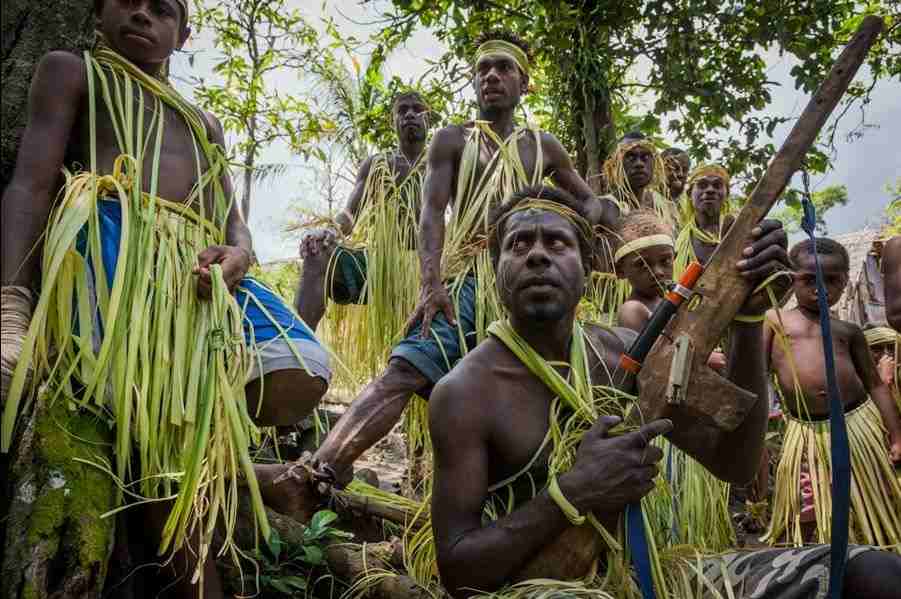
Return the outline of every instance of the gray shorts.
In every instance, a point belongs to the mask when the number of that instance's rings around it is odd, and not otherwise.
[[[304,365],[311,376],[319,376],[329,385],[332,374],[328,352],[318,342],[305,339],[289,339],[277,338],[266,342],[260,343],[256,346],[256,351],[252,356],[252,367],[248,378],[248,382],[252,381],[273,371],[302,368],[298,363],[297,354],[302,360]]]

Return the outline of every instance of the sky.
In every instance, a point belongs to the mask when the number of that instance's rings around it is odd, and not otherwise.
[[[862,138],[847,140],[846,133],[860,121],[859,113],[849,112],[840,124],[832,170],[811,180],[813,191],[832,185],[847,185],[849,200],[848,205],[830,210],[825,218],[829,234],[837,235],[877,224],[888,203],[887,184],[893,184],[901,174],[901,81],[895,79],[879,82],[874,91],[872,101],[866,108],[866,128]],[[298,206],[314,209],[322,209],[322,183],[316,180],[311,163],[306,165],[301,157],[292,155],[283,144],[274,144],[261,155],[261,161],[288,164],[284,175],[254,189],[254,198],[249,223],[258,257],[263,262],[297,257],[297,235],[284,232]],[[389,3],[379,0],[362,4],[355,0],[329,0],[322,4],[314,0],[288,0],[287,5],[300,10],[315,27],[324,15],[333,16],[341,33],[365,39],[379,27],[372,24]],[[396,74],[406,81],[426,69],[427,60],[439,58],[446,49],[428,30],[419,28],[406,45],[391,55],[384,70],[387,79]],[[809,98],[795,88],[789,73],[792,66],[790,58],[770,52],[763,55],[769,69],[769,78],[780,85],[770,89],[772,101],[762,113],[798,116]],[[172,59],[172,74],[211,78],[216,52],[209,32],[202,31],[190,40],[188,48],[195,55],[192,68],[185,53]],[[296,72],[279,72],[274,81],[281,93],[303,93],[307,84]],[[774,130],[772,141],[778,147],[790,131],[790,122]],[[647,67],[636,66],[635,76],[640,80]],[[190,98],[190,89],[182,83],[177,85]],[[638,99],[637,109],[647,108],[647,104]],[[667,142],[678,146],[678,140],[664,137]],[[360,55],[359,59],[364,65],[369,58]],[[721,135],[727,136],[735,132],[725,130]]]

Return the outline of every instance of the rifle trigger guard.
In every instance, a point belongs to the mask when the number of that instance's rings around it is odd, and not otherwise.
[[[681,405],[685,398],[690,378],[694,348],[690,337],[684,334],[677,337],[674,343],[675,349],[673,355],[665,395],[668,405]]]

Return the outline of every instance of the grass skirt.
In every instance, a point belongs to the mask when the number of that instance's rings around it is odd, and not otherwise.
[[[851,506],[849,539],[851,543],[868,544],[889,548],[901,553],[901,477],[889,460],[884,439],[885,433],[877,407],[870,399],[846,415],[851,457]],[[784,540],[793,545],[802,545],[804,541],[801,526],[801,512],[802,500],[799,482],[803,464],[808,468],[812,482],[814,508],[816,516],[816,536],[814,542],[829,543],[831,538],[831,486],[830,425],[828,421],[809,422],[786,416],[787,420],[781,457],[778,465],[770,526],[763,540],[773,545]]]

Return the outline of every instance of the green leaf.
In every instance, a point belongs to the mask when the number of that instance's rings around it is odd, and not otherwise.
[[[269,582],[269,586],[283,594],[288,595],[293,595],[294,591],[290,585],[285,582],[283,578],[273,577]]]
[[[303,546],[304,555],[302,560],[312,565],[319,565],[323,563],[324,557],[323,551],[319,547],[311,545]]]
[[[336,513],[330,510],[320,510],[314,514],[310,522],[309,528],[318,531],[324,531],[329,524],[337,520],[338,516]]]
[[[271,528],[270,536],[267,540],[267,546],[269,550],[273,557],[277,560],[280,555],[283,548],[283,544],[278,533],[276,529]]]

